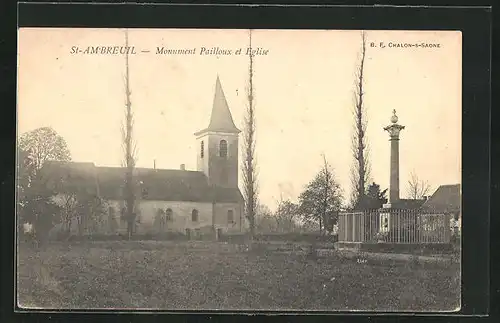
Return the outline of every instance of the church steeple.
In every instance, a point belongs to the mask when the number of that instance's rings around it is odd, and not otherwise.
[[[195,135],[200,135],[205,132],[213,132],[234,133],[236,134],[241,132],[235,125],[224,93],[222,87],[219,76],[217,74],[211,117],[209,125],[207,128],[196,133]]]
[[[206,175],[210,184],[221,187],[234,188],[238,188],[238,171],[239,167],[238,160],[238,138],[240,131],[235,125],[229,109],[228,104],[223,91],[219,77],[217,76],[211,117],[209,126],[203,130],[195,133],[199,144],[198,156],[197,159],[198,171],[203,171]]]

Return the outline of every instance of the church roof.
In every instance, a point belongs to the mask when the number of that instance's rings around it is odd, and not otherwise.
[[[215,87],[215,91],[210,122],[208,127],[203,130],[196,133],[196,135],[211,131],[216,132],[237,133],[241,132],[235,125],[220,81],[219,76],[217,76]]]
[[[455,184],[451,185],[441,185],[429,199],[424,203],[423,208],[437,212],[459,212],[461,205],[461,199],[460,184]]]
[[[136,168],[134,174],[134,179],[137,184],[138,199],[147,200],[204,202],[237,203],[242,200],[242,196],[238,188],[211,187],[208,183],[208,179],[203,172],[180,170]],[[123,194],[125,174],[126,169],[121,167],[96,167],[93,163],[89,163],[82,169],[81,163],[66,162],[49,162],[44,169],[45,176],[53,181],[64,177],[67,183],[62,190],[77,187],[93,192],[98,192],[98,195],[107,200],[123,200]]]
[[[48,161],[43,165],[41,173],[42,178],[47,186],[50,188],[58,191],[71,192],[75,193],[83,191],[92,194],[99,194],[99,188],[95,171],[95,166],[93,163],[83,162],[68,162]]]

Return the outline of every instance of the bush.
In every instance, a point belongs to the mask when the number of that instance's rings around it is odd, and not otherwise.
[[[338,235],[322,235],[315,233],[279,233],[277,234],[259,234],[255,236],[255,239],[261,241],[277,241],[300,242],[306,242],[311,243],[318,242],[333,243],[338,241]]]
[[[309,247],[307,254],[307,258],[312,259],[317,259],[319,257],[318,248],[316,243],[312,243]]]
[[[244,244],[248,239],[248,235],[244,233],[232,234],[223,234],[219,233],[218,240],[218,241],[231,243]]]
[[[185,234],[178,232],[162,232],[164,233],[155,234],[151,233],[137,234],[132,235],[131,240],[136,241],[148,241],[152,240],[165,241],[179,241],[188,240]],[[128,240],[128,235],[119,233],[114,235],[104,234],[81,235],[81,236],[76,235],[72,235],[68,237],[64,237],[62,234],[60,240],[77,241],[117,241]]]
[[[265,242],[275,241],[276,242],[287,242],[291,243],[295,242],[314,243],[334,243],[338,241],[338,235],[322,235],[315,233],[270,233],[266,234],[256,234],[254,237],[254,241]],[[231,243],[242,243],[249,238],[248,234],[244,233],[236,233],[232,234],[219,234],[219,241]]]
[[[262,255],[266,256],[267,255],[271,254],[271,250],[269,248],[269,244],[256,241],[253,241],[249,246],[249,248],[246,248],[250,251],[255,254]]]
[[[165,241],[169,240],[178,241],[188,240],[188,236],[186,234],[179,232],[163,232],[155,234],[152,237],[153,240],[158,240]]]

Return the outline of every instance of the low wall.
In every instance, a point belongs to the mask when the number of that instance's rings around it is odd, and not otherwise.
[[[216,241],[242,244],[250,241],[248,233],[224,233],[219,230],[217,236],[212,230],[207,228],[206,230],[185,230],[185,232],[172,231],[168,231],[160,233],[146,232],[137,232],[132,235],[131,240],[189,240]],[[305,243],[310,244],[327,244],[332,245],[339,240],[337,235],[322,235],[315,233],[268,233],[266,234],[258,234],[254,236],[254,241],[259,242]],[[52,235],[51,240],[60,241],[113,241],[128,240],[128,236],[126,232],[121,231],[114,234],[107,234],[99,233],[78,235],[73,233],[62,232],[58,232]]]
[[[180,241],[189,240],[188,236],[184,234],[176,232],[165,232],[167,233],[155,234],[134,234],[131,236],[131,240],[138,241],[156,240],[160,241],[167,240],[176,240]],[[120,233],[121,234],[109,235],[100,234],[86,235],[77,236],[79,235],[72,235],[67,238],[58,239],[56,240],[79,241],[113,241],[128,240],[128,235]]]
[[[269,242],[277,241],[282,242],[294,242],[317,243],[334,243],[338,241],[338,235],[323,235],[315,234],[293,233],[270,233],[268,234],[256,234],[254,237],[254,241]],[[249,239],[248,233],[243,233],[239,234],[220,234],[218,241],[237,243],[241,243]]]
[[[381,243],[359,242],[335,242],[335,249],[344,249],[364,252],[387,253],[398,253],[421,254],[434,254],[453,253],[454,249],[452,243]]]

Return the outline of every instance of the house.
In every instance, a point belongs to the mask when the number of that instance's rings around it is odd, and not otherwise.
[[[221,232],[244,231],[243,198],[238,186],[238,139],[240,131],[235,125],[224,94],[219,77],[217,76],[211,117],[208,127],[194,134],[198,143],[197,156],[197,170],[186,170],[184,164],[177,169],[135,168],[133,177],[136,188],[136,220],[135,233],[155,233],[165,231],[175,231],[184,233],[188,230],[216,230]],[[70,195],[79,192],[100,197],[106,201],[107,213],[106,219],[100,226],[99,231],[109,233],[126,232],[127,224],[121,215],[124,209],[124,188],[126,169],[122,167],[101,167],[90,163],[68,162],[47,162],[43,168],[43,173],[47,180],[47,184],[60,193],[54,198],[62,206]]]
[[[452,214],[458,219],[461,209],[461,191],[460,184],[455,184],[451,185],[443,185],[439,186],[432,196],[423,204],[422,208],[429,211]]]
[[[460,184],[454,184],[450,185],[441,185],[427,201],[423,204],[422,209],[435,213],[441,213],[448,214],[452,215],[453,227],[459,231],[461,227],[461,188]]]

